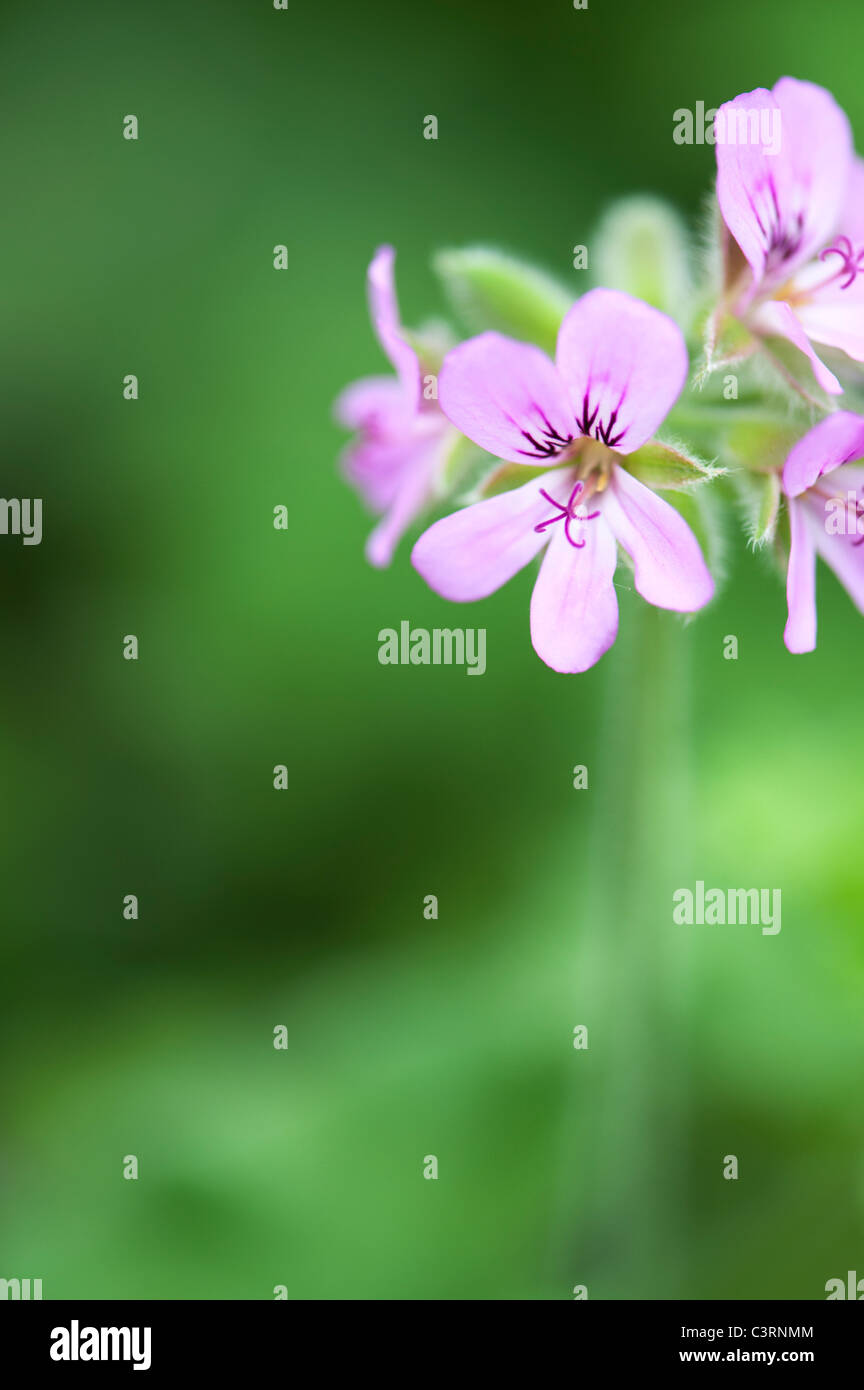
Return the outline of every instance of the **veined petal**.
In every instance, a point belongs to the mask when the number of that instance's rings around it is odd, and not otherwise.
[[[785,163],[779,163],[780,154],[768,155],[760,139],[764,120],[766,134],[770,134],[771,126],[779,127],[782,143],[782,127],[778,102],[769,90],[758,88],[721,105],[715,119],[715,131],[717,170],[717,197],[723,221],[737,243],[752,271],[754,282],[759,283],[763,278],[774,228],[784,213],[789,194]],[[748,123],[752,120],[756,128],[751,130]]]
[[[796,654],[811,651],[816,647],[817,623],[815,588],[816,551],[806,513],[806,503],[790,500],[789,515],[791,541],[787,575],[787,595],[788,617],[784,632],[784,642],[789,651]]]
[[[412,563],[431,588],[445,598],[455,601],[474,601],[488,596],[509,580],[536,555],[549,538],[547,531],[537,533],[535,526],[548,518],[552,509],[540,493],[541,486],[552,496],[566,502],[568,491],[565,478],[551,473],[530,483],[467,507],[434,523],[416,542],[411,555]]]
[[[549,667],[563,673],[580,673],[593,666],[615,641],[618,625],[618,606],[613,581],[617,557],[615,539],[601,517],[585,524],[580,533],[585,548],[576,549],[569,543],[562,528],[555,529],[533,590],[530,609],[532,642],[536,652]]]
[[[675,322],[660,311],[619,290],[595,289],[582,296],[569,310],[559,330],[556,362],[569,394],[572,411],[583,432],[600,438],[623,454],[635,451],[653,435],[680,393],[686,378],[689,360],[682,333]]]
[[[457,346],[447,354],[439,375],[439,406],[460,431],[488,452],[510,462],[535,465],[554,459],[574,437],[575,429],[565,390],[553,363],[540,348],[488,331]]]
[[[600,499],[602,514],[615,536],[633,560],[635,587],[642,597],[656,606],[681,612],[692,612],[702,607],[713,597],[714,583],[692,531],[678,511],[620,467],[615,467],[609,486]]]
[[[845,411],[838,411],[826,417],[803,436],[791,450],[784,465],[782,478],[784,490],[789,497],[795,498],[811,487],[824,474],[843,465],[864,457],[864,416]]]
[[[802,262],[820,250],[836,231],[846,201],[854,160],[854,145],[849,119],[829,91],[817,84],[784,76],[774,86],[773,93],[780,107],[782,140],[781,157],[786,161],[794,194],[804,211],[804,222],[800,256]]]
[[[756,283],[785,278],[824,246],[837,227],[850,176],[853,148],[849,121],[830,93],[814,84],[783,77],[770,92],[761,87],[721,105],[714,123],[718,171],[717,196],[723,218],[750,266]]]
[[[764,335],[777,335],[785,338],[807,357],[811,364],[815,378],[824,391],[833,395],[842,394],[843,388],[836,377],[817,355],[801,321],[788,303],[780,300],[770,300],[759,306],[752,318],[753,326]]]
[[[417,355],[404,338],[399,315],[394,276],[395,250],[386,244],[377,250],[369,267],[367,278],[368,297],[372,322],[381,345],[396,371],[404,391],[406,406],[413,410],[418,407],[420,390],[420,367]]]

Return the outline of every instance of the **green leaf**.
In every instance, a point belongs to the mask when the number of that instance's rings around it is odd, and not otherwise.
[[[434,260],[434,268],[441,279],[453,307],[470,333],[495,330],[538,345],[554,356],[558,328],[574,297],[544,272],[495,250],[481,247],[470,247],[460,250],[448,250],[438,253]]]
[[[687,490],[725,474],[726,469],[715,467],[688,453],[680,446],[661,443],[655,439],[624,459],[624,465],[637,479],[653,489],[668,490]]]

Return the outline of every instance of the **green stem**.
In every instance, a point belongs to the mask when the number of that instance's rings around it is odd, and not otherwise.
[[[687,637],[679,618],[635,600],[622,604],[622,634],[609,661],[607,692],[598,758],[591,775],[592,846],[574,983],[574,1015],[589,1024],[589,1051],[577,1054],[562,1187],[562,1222],[572,1283],[588,1283],[590,1297],[622,1299],[679,1297],[684,1159],[684,1086],[680,1046],[682,1001],[686,998],[672,920],[672,891],[689,883],[689,677]]]

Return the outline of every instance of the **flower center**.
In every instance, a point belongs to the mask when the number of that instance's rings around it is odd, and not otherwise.
[[[555,509],[557,514],[548,518],[534,527],[535,532],[542,533],[550,526],[563,520],[566,539],[573,548],[584,548],[586,540],[574,540],[570,528],[572,523],[577,521],[583,523],[593,520],[600,516],[600,510],[580,514],[576,507],[585,487],[581,480],[577,480],[572,489],[566,505],[556,502],[544,489],[540,489],[541,496]]]
[[[774,294],[774,298],[783,299],[792,305],[807,304],[815,295],[841,280],[839,288],[844,290],[853,284],[859,274],[864,273],[864,245],[856,250],[848,236],[841,235],[802,271],[779,288]],[[839,257],[840,263],[836,270],[829,264],[826,271],[820,270],[820,262],[825,263],[830,256]]]
[[[534,408],[543,425],[529,430],[519,426],[520,432],[531,448],[516,451],[526,457],[545,461],[559,457],[567,451],[574,455],[582,442],[571,433],[563,435],[554,428],[541,408],[535,404]],[[623,393],[616,406],[605,420],[598,419],[599,404],[592,411],[588,390],[583,398],[581,415],[576,417],[576,425],[581,436],[594,440],[614,450],[626,434],[627,426],[614,433],[620,409],[624,399]]]

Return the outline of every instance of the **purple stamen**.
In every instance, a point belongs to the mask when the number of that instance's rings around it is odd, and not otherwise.
[[[535,532],[541,533],[549,526],[563,519],[566,539],[573,548],[585,548],[585,540],[574,540],[569,529],[572,521],[586,522],[595,519],[600,516],[600,511],[596,510],[590,513],[580,515],[575,508],[577,500],[583,491],[584,485],[581,481],[577,481],[572,490],[566,505],[560,504],[543,489],[539,489],[541,496],[555,508],[558,514],[547,519],[534,527]]]
[[[828,256],[834,254],[841,257],[842,265],[833,278],[837,278],[844,275],[847,277],[840,285],[841,290],[847,288],[856,280],[858,274],[864,271],[864,246],[856,252],[849,238],[842,234],[836,240],[835,244],[827,248],[820,253],[820,260],[824,261]]]

